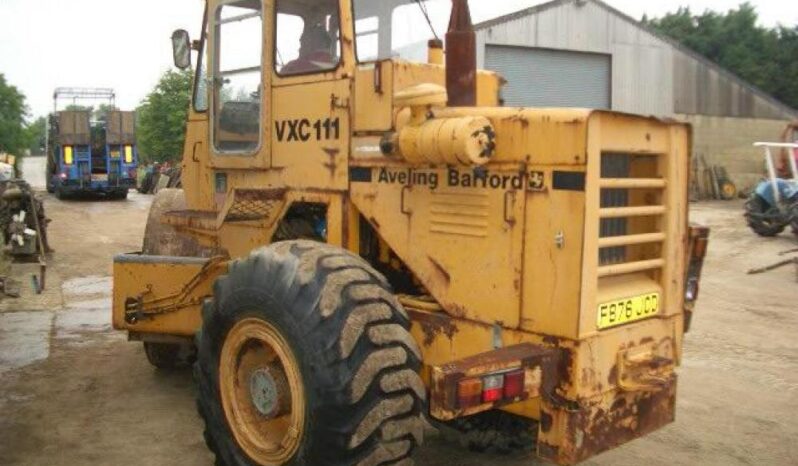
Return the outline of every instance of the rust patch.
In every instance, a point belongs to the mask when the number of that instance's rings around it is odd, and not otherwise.
[[[507,117],[501,119],[508,121],[512,123],[519,123],[522,129],[526,129],[531,125],[528,119],[521,110],[517,114]]]
[[[554,458],[558,457],[558,447],[549,444],[541,441],[539,441],[537,446],[538,456],[545,458]]]
[[[464,0],[454,0],[448,32],[446,34],[446,79],[449,103],[449,107],[468,107],[476,105],[477,89],[476,80],[477,76],[476,37],[471,18],[468,2]]]
[[[584,436],[583,442],[575,457],[579,461],[627,442],[652,432],[674,420],[675,400],[675,380],[669,387],[659,392],[653,393],[640,392],[629,395],[623,394],[613,402],[611,411],[605,412],[600,409],[596,410],[594,417],[582,416]]]
[[[543,338],[543,342],[548,345],[559,347],[560,341],[561,340],[557,337],[552,335],[545,335]]]
[[[608,384],[611,386],[616,386],[618,381],[618,367],[616,363],[611,369],[608,376]]]
[[[542,430],[546,434],[539,445],[539,454],[545,458],[561,464],[574,464],[585,460],[593,456],[650,433],[674,421],[675,405],[676,377],[674,375],[666,385],[660,390],[652,392],[645,391],[629,392],[618,391],[611,400],[604,402],[600,399],[592,401],[585,401],[574,410],[570,410],[545,407],[542,414],[552,409],[553,425],[565,427],[565,436],[556,436],[557,429]]]
[[[540,424],[540,429],[544,432],[548,432],[551,430],[553,423],[553,418],[549,413],[545,411],[541,411]]]
[[[567,392],[568,388],[572,385],[573,373],[572,375],[573,363],[573,352],[565,348],[560,348],[560,355],[557,366],[558,380],[559,382],[558,387],[563,392]]]
[[[424,334],[423,346],[430,346],[438,336],[445,335],[450,341],[458,331],[458,329],[453,319],[448,315],[423,312],[408,309],[408,313],[413,321],[419,324]]]
[[[442,306],[451,314],[456,317],[462,318],[466,317],[468,311],[465,307],[455,303],[447,303]]]

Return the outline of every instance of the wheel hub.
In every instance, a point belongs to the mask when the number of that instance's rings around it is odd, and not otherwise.
[[[284,413],[286,408],[286,404],[290,403],[288,390],[290,390],[284,372],[278,367],[272,366],[267,367],[255,370],[250,377],[250,397],[253,405],[258,412],[264,416],[270,419],[276,418]]]
[[[305,400],[304,387],[297,361],[288,343],[274,326],[261,319],[249,318],[238,322],[229,332],[225,340],[219,362],[220,397],[229,427],[239,446],[258,464],[266,466],[285,465],[298,449],[305,427]]]

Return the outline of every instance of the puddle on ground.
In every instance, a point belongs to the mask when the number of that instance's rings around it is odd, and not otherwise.
[[[50,353],[50,344],[51,332],[56,340],[64,341],[71,345],[83,345],[93,343],[95,335],[106,336],[113,336],[111,320],[111,277],[100,276],[77,278],[64,282],[62,286],[66,302],[63,308],[57,311],[12,312],[0,313],[0,374],[27,366],[38,361],[47,359]]]
[[[64,310],[56,313],[55,318],[55,338],[72,341],[73,343],[78,341],[88,343],[85,338],[87,333],[106,333],[111,331],[111,297],[69,303]]]
[[[5,372],[23,367],[47,358],[50,350],[50,334],[53,317],[53,312],[14,312],[0,314],[0,376]]]
[[[108,276],[91,276],[87,277],[82,277],[66,280],[62,285],[63,292],[66,297],[71,296],[104,295],[110,295],[112,286],[112,277]]]

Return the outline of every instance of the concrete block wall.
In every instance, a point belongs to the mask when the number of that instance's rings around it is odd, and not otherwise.
[[[699,171],[703,168],[700,162],[702,155],[709,165],[719,165],[725,167],[739,191],[749,192],[765,174],[764,156],[761,149],[753,147],[754,142],[779,142],[781,134],[788,124],[786,120],[755,119],[698,115],[676,115],[677,119],[693,124],[693,155],[699,159]],[[702,191],[706,189],[700,176]]]

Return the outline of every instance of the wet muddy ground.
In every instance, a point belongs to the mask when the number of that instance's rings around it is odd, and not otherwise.
[[[22,298],[0,300],[0,465],[212,465],[212,459],[202,443],[202,426],[194,411],[194,391],[190,372],[162,373],[149,367],[140,344],[126,342],[125,336],[110,330],[111,257],[116,253],[138,250],[151,197],[132,194],[130,201],[100,202],[81,201],[63,202],[47,197],[46,208],[52,220],[51,241],[56,251],[51,260],[47,291],[38,297],[31,294],[27,279],[33,271],[17,265],[14,269],[24,294]],[[754,237],[742,224],[740,203],[694,205],[693,218],[709,223],[714,229],[700,302],[691,333],[687,336],[679,389],[677,422],[650,436],[593,459],[586,464],[645,466],[682,464],[723,465],[798,464],[798,422],[798,287],[795,270],[788,268],[753,277],[744,274],[749,268],[779,261],[778,252],[797,247],[798,242],[786,233],[777,239],[763,240]],[[470,453],[431,432],[416,463],[433,466],[516,466],[537,464],[529,455],[499,456]]]

